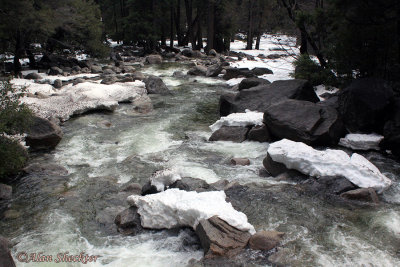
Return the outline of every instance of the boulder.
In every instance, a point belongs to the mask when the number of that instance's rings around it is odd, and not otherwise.
[[[207,68],[206,75],[208,77],[217,77],[221,72],[223,68],[222,67],[220,64],[216,64],[212,65]]]
[[[200,76],[206,76],[207,72],[207,68],[206,67],[201,65],[197,65],[197,66],[192,67],[188,72],[187,74],[189,75]]]
[[[265,250],[267,251],[272,249],[278,246],[280,243],[285,233],[281,232],[271,231],[260,231],[253,235],[249,240],[249,247],[254,250]]]
[[[57,125],[49,120],[38,117],[34,117],[32,126],[30,128],[27,136],[25,140],[27,145],[33,150],[43,150],[52,149],[57,146],[57,145],[61,140],[63,136],[62,129]]]
[[[201,220],[196,229],[196,233],[204,250],[206,258],[223,257],[232,257],[238,254],[246,247],[251,236],[249,232],[240,230],[230,225],[226,222],[217,216],[213,216],[207,220]]]
[[[115,83],[119,80],[118,79],[117,77],[113,75],[111,75],[104,77],[104,78],[101,82],[101,84],[108,85],[114,84]]]
[[[345,192],[352,190],[357,189],[357,187],[344,177],[340,176],[324,176],[317,179],[311,178],[303,184],[308,192],[315,194],[334,195],[339,195]]]
[[[63,85],[62,81],[60,79],[56,79],[53,83],[53,87],[57,89],[60,89]]]
[[[138,80],[142,81],[146,79],[145,75],[141,72],[137,72],[139,71],[135,72],[131,75],[131,76],[133,80]]]
[[[178,78],[184,78],[185,76],[185,74],[181,71],[176,71],[173,73],[173,77]]]
[[[252,69],[252,73],[256,76],[259,76],[267,74],[273,74],[273,71],[267,68],[257,67]]]
[[[91,65],[91,73],[98,74],[98,73],[102,73],[103,71],[102,72],[102,67],[97,65],[93,65],[92,67]]]
[[[51,75],[63,75],[64,72],[63,71],[61,68],[57,67],[53,66],[55,67],[51,67],[48,74]]]
[[[24,78],[26,79],[30,79],[37,80],[43,79],[42,76],[41,76],[37,73],[34,72],[32,73],[27,74]]]
[[[266,142],[270,142],[272,139],[268,129],[265,124],[261,125],[256,125],[255,127],[251,128],[248,134],[248,137],[247,137],[249,141]]]
[[[144,81],[148,94],[159,94],[163,95],[170,94],[170,91],[161,78],[151,75]]]
[[[265,79],[255,77],[253,78],[247,78],[241,81],[239,85],[239,90],[242,90],[247,89],[261,85],[264,85],[272,83]]]
[[[396,98],[393,105],[391,115],[392,113],[392,116],[389,121],[386,122],[384,127],[383,136],[384,134],[384,139],[382,143],[381,142],[381,147],[388,150],[391,150],[392,153],[398,157],[400,157],[400,98]]]
[[[126,73],[133,73],[137,70],[132,66],[124,66],[123,68],[123,72]]]
[[[144,196],[152,194],[156,194],[160,192],[157,188],[156,186],[152,185],[150,181],[146,183],[143,186],[141,191],[141,195]]]
[[[365,151],[370,150],[380,150],[379,144],[381,143],[384,138],[383,136],[375,134],[347,134],[345,137],[340,139],[339,144],[339,145],[355,150],[363,150]]]
[[[115,71],[109,68],[103,70],[103,75],[114,75],[117,73]]]
[[[214,57],[218,55],[216,51],[217,50],[212,49],[210,51],[209,49],[208,55],[213,56],[214,56]]]
[[[264,167],[271,176],[276,177],[283,173],[289,172],[290,171],[284,164],[274,161],[268,153],[267,155],[263,161],[263,165]]]
[[[270,133],[277,138],[284,139],[284,138],[305,143],[311,145],[335,145],[344,134],[345,130],[342,122],[336,110],[328,106],[322,106],[307,101],[293,100],[290,99],[268,107],[264,114],[264,121]]]
[[[10,200],[12,197],[12,187],[8,185],[0,183],[0,200]]]
[[[357,189],[345,192],[340,195],[342,197],[350,200],[354,200],[366,202],[369,202],[377,204],[379,203],[379,199],[374,189],[372,188],[359,188],[361,189]]]
[[[230,68],[226,68],[226,72],[223,77],[223,79],[228,80],[235,78],[244,77],[248,78],[253,77],[255,76],[252,71],[251,71],[247,68],[238,68],[228,67]]]
[[[209,139],[209,141],[230,141],[238,143],[240,143],[246,140],[249,129],[247,127],[233,126],[232,127],[226,126],[222,126],[221,128],[213,133]]]
[[[162,57],[159,55],[150,55],[146,57],[145,61],[149,64],[161,64],[162,62]]]
[[[386,116],[394,95],[392,89],[385,81],[371,78],[367,78],[365,79],[360,79],[355,81],[348,87],[339,93],[339,111],[343,118],[344,123],[347,129],[351,132],[374,132],[379,134],[383,133],[383,130]]]
[[[133,206],[127,209],[126,209],[120,213],[116,216],[114,222],[117,226],[118,228],[118,232],[119,232],[125,235],[136,235],[141,232],[143,231],[143,227],[141,225],[140,215],[138,213],[138,208]]]
[[[246,90],[242,90],[234,97],[231,95],[223,95],[220,99],[220,115],[225,116],[232,113],[243,112],[247,109],[254,111],[266,112],[264,111],[272,105],[288,99],[293,99],[309,101],[314,103],[319,102],[319,99],[311,85],[305,80],[284,80],[282,81],[276,81],[271,84],[262,85]]]
[[[231,164],[237,166],[246,166],[250,165],[250,160],[247,158],[235,158],[231,159]]]
[[[1,236],[0,237],[0,266],[3,267],[14,267],[16,266],[12,256],[9,248],[11,247],[11,246],[8,240],[5,238]]]
[[[204,180],[195,178],[185,177],[179,180],[178,180],[169,186],[171,188],[177,188],[181,190],[188,191],[195,191],[199,192],[206,191],[210,189],[210,185],[205,182]]]

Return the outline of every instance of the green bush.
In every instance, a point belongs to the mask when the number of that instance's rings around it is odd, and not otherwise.
[[[294,63],[295,69],[295,73],[291,75],[296,79],[303,79],[307,80],[314,86],[321,85],[321,84],[333,86],[337,86],[337,80],[334,74],[328,69],[323,68],[317,63],[310,58],[309,55],[302,55],[296,59]]]
[[[5,178],[11,176],[16,175],[24,167],[27,160],[28,156],[26,149],[20,144],[16,141],[0,136],[0,181]]]

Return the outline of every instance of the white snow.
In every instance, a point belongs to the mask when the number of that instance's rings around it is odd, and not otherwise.
[[[225,82],[230,86],[234,86],[241,83],[245,78],[241,77],[243,78],[234,78],[227,81]]]
[[[318,151],[303,143],[284,139],[270,145],[268,149],[268,153],[275,162],[283,163],[287,168],[296,170],[308,175],[315,177],[330,176],[340,176],[344,177],[354,184],[362,188],[367,188],[372,187],[380,194],[391,185],[392,181],[385,176],[370,162],[362,156],[355,153],[350,157],[343,151],[339,150],[334,150],[328,149],[324,151]]]
[[[346,138],[341,138],[339,142],[339,145],[350,148],[354,150],[380,150],[379,146],[380,142],[385,138],[383,136],[376,134],[348,134],[344,137]]]
[[[321,102],[325,100],[326,99],[321,96],[326,93],[333,94],[338,92],[339,90],[338,88],[326,86],[324,85],[319,85],[315,87],[314,88],[315,92],[319,98]]]
[[[240,126],[244,127],[254,125],[262,125],[263,121],[263,117],[264,113],[262,112],[255,112],[247,110],[246,109],[245,113],[233,113],[225,117],[220,117],[222,118],[209,127],[214,132],[218,130],[223,126]]]
[[[179,180],[181,180],[181,177],[177,169],[166,169],[166,170],[158,171],[152,175],[150,179],[151,185],[155,186],[159,192],[160,192],[164,191],[165,187],[167,187]]]
[[[128,197],[128,204],[138,206],[138,212],[141,217],[141,223],[143,227],[154,229],[169,229],[179,227],[191,227],[195,229],[200,221],[204,219],[208,219],[216,215],[223,220],[232,226],[244,231],[248,231],[252,234],[256,233],[254,227],[248,222],[247,217],[244,213],[235,210],[230,203],[226,202],[226,196],[224,191],[215,191],[198,193],[194,191],[188,192],[177,189],[170,189],[161,193],[143,196],[137,196],[133,195]]]

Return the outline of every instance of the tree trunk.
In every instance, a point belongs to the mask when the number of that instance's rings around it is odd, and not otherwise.
[[[170,9],[170,47],[173,48],[174,44],[174,9],[173,2],[171,2]]]
[[[19,61],[21,57],[23,52],[22,43],[23,43],[22,40],[21,32],[18,30],[16,34],[15,55],[14,53],[14,74],[16,75],[20,73],[22,69],[22,67],[20,61]]]
[[[26,52],[28,56],[29,60],[29,64],[30,68],[36,68],[36,62],[35,57],[32,52],[30,48],[29,47],[25,49]],[[29,46],[29,45],[30,44],[26,45]]]
[[[258,50],[260,49],[260,46],[261,36],[263,32],[262,29],[262,24],[263,12],[261,7],[258,8],[260,9],[259,16],[259,21],[257,31],[257,37],[255,49]]]
[[[206,51],[207,53],[212,49],[214,49],[214,40],[215,36],[214,21],[214,14],[215,10],[214,1],[212,0],[208,0],[207,5],[208,12],[207,13],[207,47]]]
[[[252,50],[253,42],[253,5],[253,0],[249,0],[248,20],[248,26],[247,41],[247,45],[246,49],[248,50]]]
[[[199,21],[197,25],[198,29],[197,30],[197,49],[199,50],[203,48],[203,41],[202,32],[201,21],[199,17]]]
[[[181,1],[179,0],[177,2],[177,11],[175,15],[176,28],[178,41],[178,46],[183,46],[183,41],[181,27]]]
[[[301,39],[300,50],[300,54],[308,54],[308,46],[307,39],[305,31],[300,31]]]
[[[193,17],[193,9],[192,0],[185,0],[186,15],[187,19],[188,31],[188,39],[192,45],[192,48],[195,49],[196,45],[196,40],[194,36]]]

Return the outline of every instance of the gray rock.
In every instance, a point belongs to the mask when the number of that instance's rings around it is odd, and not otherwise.
[[[263,161],[263,165],[268,172],[271,176],[276,177],[281,174],[289,171],[289,170],[284,164],[273,161],[269,154],[267,154]]]
[[[236,165],[242,166],[246,166],[250,165],[250,160],[247,158],[234,158],[232,159],[231,160],[231,164]]]
[[[258,125],[249,130],[248,137],[247,137],[249,141],[265,142],[269,142],[273,140],[272,139],[268,129],[264,123],[262,126],[260,126]]]
[[[210,189],[211,189],[210,185],[205,182],[205,181],[201,179],[186,177],[184,177],[180,180],[178,180],[169,186],[169,188],[177,188],[181,190],[188,191],[195,191],[199,192],[206,191]]]
[[[61,68],[57,67],[51,67],[49,71],[49,75],[63,75],[64,72]]]
[[[0,183],[0,200],[10,200],[12,197],[12,187],[8,185]]]
[[[146,77],[145,76],[142,72],[137,72],[139,71],[135,72],[131,75],[131,76],[133,80],[138,80],[142,81],[145,80]]]
[[[137,70],[132,66],[124,66],[123,69],[125,73],[133,73]]]
[[[240,143],[246,140],[249,129],[246,127],[236,127],[222,126],[221,128],[213,133],[209,139],[209,141],[230,141],[238,143]]]
[[[249,240],[251,236],[249,232],[245,232],[238,229],[230,225],[215,215],[207,220],[201,220],[196,229],[196,233],[198,236],[205,253],[205,258],[226,257],[232,257],[238,254],[246,247]]]
[[[257,67],[253,69],[252,70],[253,74],[257,76],[260,76],[266,74],[273,74],[273,71],[267,68],[263,68]]]
[[[213,56],[214,56],[214,57],[218,55],[216,51],[213,49],[211,49],[208,53],[208,55]]]
[[[264,122],[271,134],[277,138],[282,139],[286,138],[291,140],[305,143],[309,145],[333,145],[337,144],[340,138],[344,135],[345,131],[343,124],[336,110],[328,106],[322,106],[307,101],[293,100],[290,99],[268,107],[264,114]]]
[[[324,194],[339,195],[344,192],[356,189],[358,188],[347,179],[343,177],[333,177],[327,176],[325,177],[321,177],[316,179],[312,177],[303,184],[307,191],[316,194]]]
[[[111,69],[104,69],[103,71],[103,75],[115,75],[116,73]]]
[[[95,74],[101,73],[103,72],[102,67],[97,65],[93,65],[92,67],[91,65],[91,72]]]
[[[54,88],[58,89],[62,88],[63,84],[61,80],[60,79],[56,79],[53,84]]]
[[[320,102],[312,86],[305,80],[285,80],[283,81],[276,81],[271,84],[258,86],[247,90],[240,91],[236,96],[232,97],[232,95],[223,95],[220,99],[220,116],[226,116],[232,113],[243,112],[247,109],[254,111],[266,112],[264,111],[272,105],[288,99],[293,99],[309,101],[315,103]]]
[[[280,243],[285,233],[281,232],[271,231],[261,231],[259,232],[258,232],[252,236],[251,237],[249,241],[249,247],[254,250],[270,250],[278,246]]]
[[[215,64],[213,65],[208,67],[206,72],[206,76],[209,77],[216,77],[220,74],[222,70],[222,66],[219,64]]]
[[[73,85],[77,85],[77,84],[86,82],[87,81],[82,78],[77,78],[73,80]]]
[[[136,235],[143,231],[143,226],[142,228],[141,223],[140,216],[137,211],[137,207],[131,207],[127,209],[126,209],[120,213],[116,216],[114,221],[118,228],[118,232],[119,232],[125,235]]]
[[[49,120],[38,117],[34,117],[32,126],[30,128],[28,134],[26,138],[26,144],[33,150],[44,150],[51,149],[57,146],[57,145],[61,140],[63,136],[63,133],[60,127]]]
[[[0,237],[0,266],[3,267],[14,267],[16,266],[12,256],[11,255],[10,249],[9,249],[11,246],[8,240],[5,238],[1,236]]]
[[[151,75],[144,81],[148,94],[158,94],[165,95],[170,94],[170,91],[161,78]]]
[[[194,67],[189,70],[187,74],[189,75],[200,76],[206,76],[207,72],[207,68],[206,67],[201,65],[198,65]]]
[[[101,82],[101,84],[110,85],[116,83],[118,80],[119,79],[115,76],[107,76],[109,77],[105,77]]]
[[[223,79],[228,80],[235,78],[243,77],[250,78],[255,76],[254,73],[247,68],[234,68],[230,67],[225,69],[226,71],[226,72],[223,77]]]
[[[145,63],[152,64],[161,64],[162,62],[162,57],[159,55],[151,55],[147,56],[145,60],[147,62]]]
[[[379,204],[379,200],[378,196],[373,188],[361,188],[359,189],[352,190],[341,194],[340,196],[346,199],[373,203],[375,204]]]
[[[181,71],[176,71],[173,73],[173,77],[180,78],[184,78],[185,76],[185,74]]]
[[[43,79],[42,76],[37,73],[34,72],[32,73],[27,74],[24,78],[27,79],[39,80]]]
[[[239,90],[242,90],[247,89],[261,85],[272,84],[268,80],[260,78],[255,77],[253,78],[247,78],[241,81],[239,85]]]

